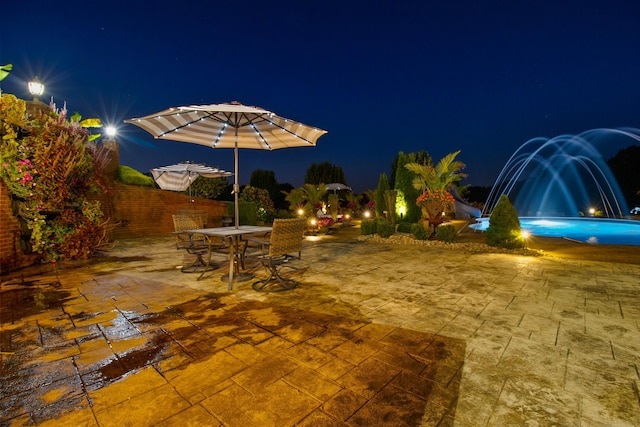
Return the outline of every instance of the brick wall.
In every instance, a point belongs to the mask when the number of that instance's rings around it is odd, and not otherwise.
[[[7,271],[13,270],[28,266],[33,264],[37,261],[38,257],[32,254],[26,255],[22,251],[20,238],[21,234],[20,225],[17,219],[13,215],[10,194],[4,182],[0,180],[0,275]]]
[[[105,200],[101,200],[105,212],[120,223],[114,230],[114,238],[138,237],[159,234],[171,233],[174,229],[172,215],[180,209],[195,209],[207,211],[206,227],[220,227],[222,218],[227,215],[227,208],[224,202],[198,198],[191,198],[195,201],[189,207],[189,195],[147,187],[120,185],[111,205]]]
[[[152,188],[118,184],[114,198],[98,197],[106,215],[114,219],[118,224],[113,230],[110,237],[115,240],[125,238],[138,237],[171,233],[174,229],[172,217],[179,209],[195,209],[207,211],[207,227],[213,227],[220,226],[222,218],[227,215],[226,203],[193,197],[194,202],[189,206],[189,196],[184,194]],[[21,234],[19,221],[13,216],[9,192],[4,183],[0,181],[0,273],[14,270],[34,264],[38,261],[38,256],[33,254],[25,255],[20,246],[20,238]]]

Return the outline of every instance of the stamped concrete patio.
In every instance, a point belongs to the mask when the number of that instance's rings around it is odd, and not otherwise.
[[[198,282],[197,275],[180,273],[182,258],[169,237],[123,241],[112,251],[83,264],[52,269],[48,266],[3,275],[0,291],[0,425],[147,426],[191,425],[258,426],[332,426],[382,425],[397,426],[590,425],[640,425],[639,363],[640,349],[640,264],[493,253],[443,245],[421,247],[358,241],[356,230],[340,230],[336,235],[306,239],[300,270],[293,273],[302,283],[295,291],[277,294],[255,293],[250,282],[237,283],[231,292],[220,279],[225,263]],[[640,261],[640,248],[629,248],[628,255]],[[250,266],[260,277],[266,273],[259,266]]]

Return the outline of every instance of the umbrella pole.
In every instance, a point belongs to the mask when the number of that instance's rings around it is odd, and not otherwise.
[[[188,172],[189,191],[189,208],[192,209],[193,209],[193,207],[192,202],[193,204],[192,195],[192,190],[191,186],[192,182],[191,177],[191,172]]]
[[[235,130],[235,135],[234,158],[234,167],[235,171],[234,182],[234,204],[235,224],[235,228],[238,229],[239,227],[239,200],[238,202],[239,194],[238,167],[238,128],[236,125]]]

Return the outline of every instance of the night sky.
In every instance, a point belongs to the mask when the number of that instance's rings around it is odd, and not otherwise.
[[[233,171],[233,151],[158,140],[122,120],[158,112],[172,106],[232,102],[256,106],[328,131],[315,147],[265,151],[240,150],[240,184],[247,184],[253,169],[273,170],[278,182],[301,186],[307,169],[312,163],[329,162],[342,167],[348,183],[358,192],[376,188],[381,173],[388,173],[396,153],[426,150],[436,161],[448,153],[462,149],[458,159],[467,164],[465,184],[491,186],[508,158],[519,146],[531,138],[575,134],[595,128],[640,127],[640,4],[637,0],[567,1],[299,1],[113,1],[96,6],[97,2],[81,3],[4,1],[0,9],[0,64],[12,63],[15,69],[0,85],[1,91],[29,99],[26,83],[36,74],[46,86],[44,102],[52,97],[59,108],[66,101],[69,110],[118,126],[121,163],[147,173],[151,168],[191,160]],[[606,159],[634,141],[598,147]]]

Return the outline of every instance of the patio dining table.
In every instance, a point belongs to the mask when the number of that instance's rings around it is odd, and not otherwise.
[[[242,276],[240,270],[240,265],[242,262],[243,253],[240,249],[240,244],[243,236],[254,234],[265,234],[271,232],[272,227],[264,226],[241,225],[237,227],[232,226],[187,230],[182,232],[192,234],[202,234],[211,237],[220,237],[229,241],[229,255],[230,261],[228,279],[228,289],[233,290],[233,279],[235,274],[239,281]],[[254,276],[249,275],[246,281]],[[208,255],[210,260],[211,253]]]

